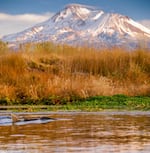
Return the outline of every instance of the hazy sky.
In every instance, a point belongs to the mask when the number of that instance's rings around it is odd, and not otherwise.
[[[110,12],[119,13],[125,15],[126,15],[150,28],[150,0],[1,0],[0,5],[0,36],[20,31],[32,26],[49,18],[55,13],[59,11],[64,8],[65,5],[72,3],[76,3],[95,6],[102,10],[106,12]]]

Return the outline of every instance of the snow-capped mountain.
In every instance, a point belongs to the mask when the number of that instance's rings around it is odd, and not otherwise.
[[[8,42],[11,46],[29,42],[39,42],[50,41],[56,43],[68,44],[73,45],[90,45],[98,47],[123,46],[135,47],[136,46],[143,41],[144,42],[150,42],[150,29],[149,29],[134,21],[129,17],[118,14],[110,13],[106,13],[94,7],[76,4],[71,4],[66,6],[63,10],[54,15],[53,17],[46,21],[38,24],[28,29],[18,33],[9,35],[2,38],[3,41]]]

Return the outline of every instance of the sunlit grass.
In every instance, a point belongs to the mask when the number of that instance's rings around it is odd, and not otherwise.
[[[22,47],[17,51],[8,50],[2,42],[0,45],[0,99],[7,99],[8,104],[25,104],[31,101],[35,104],[39,104],[39,101],[46,100],[48,104],[57,104],[76,101],[74,100],[87,98],[93,96],[109,96],[118,94],[122,94],[130,96],[150,96],[150,52],[142,49],[138,49],[132,52],[117,48],[102,50],[84,47],[72,47],[64,45],[55,45],[50,43],[28,44]]]

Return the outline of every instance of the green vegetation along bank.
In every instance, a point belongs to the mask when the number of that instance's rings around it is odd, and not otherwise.
[[[57,104],[53,104],[53,100],[51,99],[46,99],[41,101],[37,101],[31,100],[27,102],[23,105],[18,105],[15,102],[10,105],[10,102],[7,102],[7,100],[0,101],[2,104],[2,102],[6,104],[5,105],[1,105],[0,108],[2,110],[25,111],[31,112],[38,111],[93,111],[112,110],[136,110],[149,111],[150,109],[150,97],[144,97],[140,96],[136,97],[130,97],[122,95],[116,95],[112,96],[101,96],[86,98],[88,99],[77,100],[70,102],[64,101],[66,100],[59,99],[59,103]],[[35,105],[36,102],[39,105]]]

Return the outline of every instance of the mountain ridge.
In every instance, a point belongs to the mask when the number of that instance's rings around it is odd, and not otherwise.
[[[9,42],[10,46],[14,46],[19,44],[23,44],[29,42],[39,42],[50,41],[56,43],[66,44],[73,45],[88,45],[93,47],[97,47],[128,46],[129,48],[133,48],[137,46],[139,42],[145,41],[149,43],[150,41],[150,29],[147,28],[128,17],[120,14],[114,13],[105,13],[104,11],[92,6],[83,5],[79,4],[69,4],[62,10],[46,21],[38,24],[21,32],[2,37],[3,42]]]

